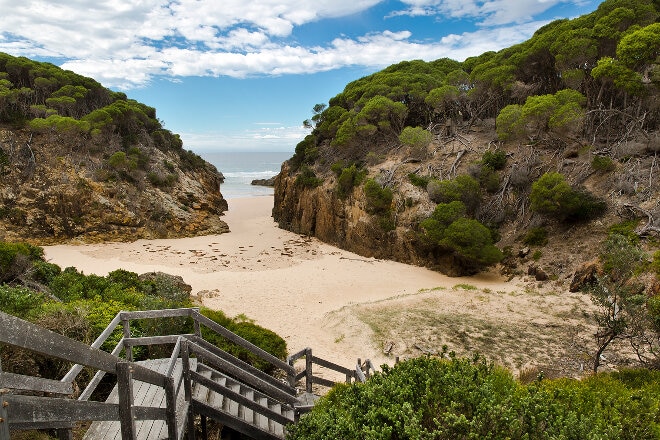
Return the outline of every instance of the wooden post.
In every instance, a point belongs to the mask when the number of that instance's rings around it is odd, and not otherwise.
[[[4,398],[5,394],[9,393],[9,389],[2,388],[0,391],[0,440],[10,440],[9,424],[7,410],[8,402]]]
[[[306,361],[306,393],[312,393],[313,374],[312,367],[312,348],[307,348],[305,353]]]
[[[133,399],[132,368],[128,362],[117,362],[117,374],[119,405],[119,414],[121,430],[122,440],[134,440],[136,436],[135,418],[133,412]]]
[[[295,388],[296,386],[296,373],[294,368],[291,368],[287,373],[287,377],[288,383],[290,387]],[[289,366],[293,367],[295,362],[295,360],[291,358],[288,361]]]
[[[190,371],[189,348],[187,340],[181,340],[181,350],[182,368],[184,379],[184,390],[185,400],[188,405],[188,412],[187,416],[188,420],[187,424],[188,436],[188,440],[195,440],[196,436],[195,432],[194,417],[194,413],[192,407],[192,389]]]
[[[178,436],[177,418],[176,411],[176,392],[175,387],[174,378],[170,376],[165,380],[167,380],[165,388],[166,402],[166,410],[167,418],[168,434],[169,440],[177,440]]]
[[[130,324],[130,320],[122,317],[123,335],[126,339],[130,338],[131,336]],[[133,350],[132,346],[128,347],[125,346],[126,358],[129,361],[133,361]]]

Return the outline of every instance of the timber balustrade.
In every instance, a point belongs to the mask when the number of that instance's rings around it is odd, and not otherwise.
[[[191,398],[193,383],[198,383],[213,391],[228,397],[281,424],[293,422],[311,407],[296,397],[298,381],[305,377],[306,393],[312,393],[312,384],[332,387],[335,382],[313,375],[313,364],[344,374],[348,384],[353,380],[365,381],[373,367],[368,359],[363,365],[359,359],[354,371],[312,355],[312,350],[307,348],[291,356],[284,362],[201,314],[197,308],[120,312],[90,346],[55,333],[0,311],[0,343],[25,349],[46,356],[68,361],[75,364],[60,381],[4,372],[0,371],[0,440],[9,439],[9,430],[52,428],[59,429],[59,438],[70,439],[72,426],[78,421],[92,421],[107,420],[120,421],[122,439],[136,439],[135,420],[163,420],[167,423],[169,440],[181,440],[191,422],[195,408],[204,409]],[[190,368],[190,355],[195,355],[197,363],[212,371],[231,377],[258,393],[269,397],[292,409],[295,414],[295,420],[288,419],[281,414],[260,406],[216,382],[210,380]],[[285,373],[287,379],[285,383],[255,368],[201,338],[203,326],[250,352]],[[136,319],[192,318],[193,334],[140,337],[133,337],[130,323]],[[160,373],[133,362],[133,348],[137,346],[163,345],[174,345],[165,374]],[[166,408],[134,405],[133,380],[141,381],[164,388],[166,399]],[[119,404],[89,401],[106,372],[117,376]],[[98,370],[76,400],[72,399],[74,381],[85,367]],[[120,325],[123,336],[110,354],[100,348]],[[294,363],[305,357],[305,369],[297,374]],[[176,402],[183,391],[185,397],[183,407],[177,415]],[[49,395],[44,397],[13,394],[22,391],[36,392]],[[178,361],[183,365],[183,372],[176,381],[174,373]]]

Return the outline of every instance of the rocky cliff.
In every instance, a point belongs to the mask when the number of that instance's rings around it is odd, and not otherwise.
[[[223,177],[214,167],[193,154],[180,149],[165,150],[157,148],[145,137],[126,151],[83,134],[62,133],[54,130],[44,133],[6,127],[0,130],[0,240],[13,241],[26,241],[39,244],[73,241],[134,240],[140,238],[165,238],[227,232],[228,228],[221,218],[228,205],[218,189]]]

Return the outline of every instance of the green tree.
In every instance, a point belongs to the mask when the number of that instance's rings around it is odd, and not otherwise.
[[[566,181],[562,174],[554,172],[550,172],[545,174],[532,184],[532,190],[530,196],[532,210],[541,214],[545,214],[560,220],[576,221],[590,219],[600,215],[606,210],[606,205],[604,201],[598,199],[585,191],[578,191],[573,189]]]
[[[423,159],[426,157],[426,149],[433,139],[433,134],[421,127],[405,127],[399,136],[401,143],[409,147],[412,155],[414,158]]]

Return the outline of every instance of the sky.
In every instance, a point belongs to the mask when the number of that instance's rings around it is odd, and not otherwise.
[[[0,52],[47,61],[95,80],[155,108],[165,128],[181,135],[185,148],[201,153],[216,151],[291,151],[308,132],[301,123],[312,116],[312,108],[340,93],[347,83],[401,61],[419,59],[430,61],[445,57],[460,61],[490,50],[496,51],[528,39],[540,27],[555,19],[576,17],[596,10],[599,0],[63,0],[0,0]]]

